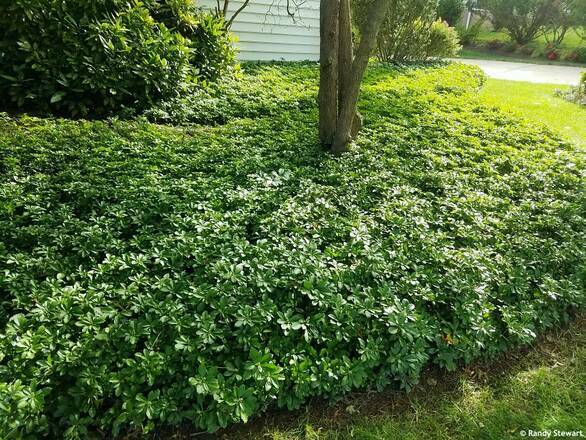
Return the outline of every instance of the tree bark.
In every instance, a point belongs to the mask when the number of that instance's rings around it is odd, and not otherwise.
[[[340,0],[339,9],[339,36],[338,59],[338,107],[340,111],[345,94],[349,87],[353,58],[353,52],[351,26],[350,0]]]
[[[352,139],[352,128],[354,116],[355,116],[360,87],[369,59],[371,53],[376,43],[376,37],[390,7],[392,0],[375,0],[370,9],[366,26],[362,31],[361,41],[352,65],[351,75],[348,81],[348,86],[344,93],[344,98],[342,104],[332,145],[332,151],[337,154],[348,150],[348,146]]]
[[[329,148],[332,144],[336,130],[338,115],[337,95],[338,91],[338,64],[339,0],[320,0],[320,83],[318,100],[319,102],[319,135],[321,144],[325,148]]]
[[[338,59],[338,114],[341,114],[343,103],[351,82],[352,64],[354,59],[352,37],[352,24],[350,0],[340,0],[339,9],[339,36]],[[360,131],[362,123],[362,118],[356,110],[353,120],[352,131],[352,138]]]

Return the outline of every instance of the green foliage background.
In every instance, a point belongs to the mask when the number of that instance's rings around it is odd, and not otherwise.
[[[449,26],[455,26],[458,22],[466,9],[465,0],[439,0],[438,5],[437,12],[439,17],[448,22]]]
[[[168,99],[185,91],[188,85],[216,79],[229,69],[234,59],[234,50],[220,20],[198,12],[191,0],[98,0],[1,0],[0,8],[0,103],[3,107],[80,116],[98,117],[114,113],[140,111],[151,106],[160,99]]]
[[[389,62],[422,62],[431,57],[438,57],[442,58],[455,56],[460,48],[458,44],[458,35],[454,28],[444,25],[442,21],[438,21],[438,0],[414,0],[412,1],[398,1],[392,2],[389,12],[380,29],[377,37],[376,56],[380,61]],[[366,21],[371,1],[357,1],[352,1],[353,17],[357,30],[369,25]]]

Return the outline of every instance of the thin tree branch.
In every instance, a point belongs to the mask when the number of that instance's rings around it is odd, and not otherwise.
[[[250,0],[245,0],[243,4],[235,11],[231,18],[227,21],[225,25],[226,29],[229,29],[234,21],[234,20],[246,7],[249,4]]]

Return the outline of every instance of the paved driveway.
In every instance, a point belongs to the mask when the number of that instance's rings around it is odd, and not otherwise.
[[[503,61],[482,60],[468,59],[454,59],[453,61],[469,64],[476,65],[482,68],[489,77],[499,79],[540,83],[567,84],[578,85],[581,72],[586,71],[586,67],[560,66],[522,63]]]

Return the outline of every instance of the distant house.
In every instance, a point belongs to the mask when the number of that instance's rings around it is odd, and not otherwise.
[[[319,0],[304,0],[296,10],[295,21],[287,14],[286,1],[272,0],[251,0],[243,11],[239,13],[231,27],[231,31],[238,37],[239,56],[240,60],[283,60],[287,61],[314,60],[319,60]],[[217,4],[216,0],[198,0],[197,4],[203,8],[210,9],[216,8]],[[232,15],[244,2],[240,0],[230,0],[228,16]]]

